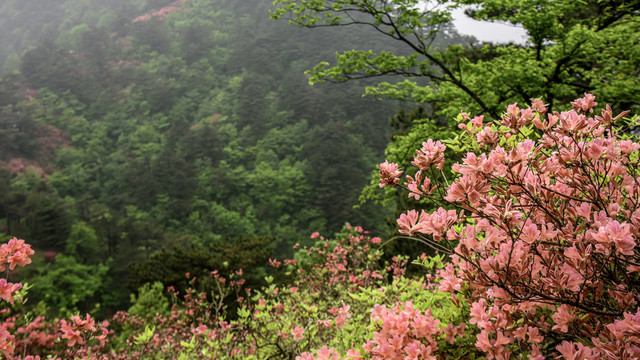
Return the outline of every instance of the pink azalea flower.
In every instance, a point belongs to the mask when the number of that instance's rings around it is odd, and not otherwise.
[[[379,187],[382,188],[386,186],[396,186],[399,182],[399,178],[403,172],[398,169],[398,165],[394,163],[390,163],[386,161],[380,164],[380,176]]]
[[[314,360],[339,360],[339,355],[336,350],[332,347],[333,348],[327,348],[327,346],[323,345],[321,349],[320,349],[316,352],[317,356]]]
[[[430,139],[422,143],[422,147],[420,150],[416,150],[416,155],[412,161],[412,165],[416,166],[421,170],[426,170],[433,165],[438,170],[442,170],[445,164],[444,151],[446,150],[446,146],[439,141],[434,141]]]
[[[585,94],[584,98],[580,98],[570,103],[573,106],[574,110],[584,112],[582,113],[589,111],[589,112],[593,112],[593,108],[599,104],[593,100],[595,100],[595,96],[591,94],[585,93]]]
[[[568,333],[568,327],[573,320],[575,319],[575,315],[571,313],[568,305],[563,304],[557,308],[556,311],[552,317],[555,323],[552,329],[555,330],[559,330],[564,333]]]
[[[6,330],[2,327],[0,327],[0,349],[4,354],[6,358],[11,358],[14,351],[15,345],[14,341],[14,336],[12,335]]]
[[[293,338],[294,341],[298,341],[304,338],[303,332],[304,334],[304,328],[300,327],[301,326],[297,326],[291,331]]]
[[[352,348],[348,350],[346,354],[348,359],[349,360],[353,360],[362,359],[363,356],[362,356],[360,352]]]
[[[14,304],[14,300],[13,296],[15,292],[22,288],[22,284],[19,283],[17,284],[7,282],[3,277],[1,280],[0,278],[0,298],[12,304]]]
[[[415,210],[410,210],[405,214],[401,214],[397,221],[399,228],[399,233],[407,235],[411,235],[414,233],[419,231],[423,227],[423,223],[427,220],[428,214],[423,210],[419,213]]]

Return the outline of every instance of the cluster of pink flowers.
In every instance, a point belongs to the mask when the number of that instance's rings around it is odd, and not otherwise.
[[[378,264],[382,253],[375,249],[381,242],[380,238],[370,236],[360,227],[347,226],[347,231],[334,239],[326,239],[316,232],[311,236],[318,241],[311,247],[303,247],[297,262],[282,261],[289,266],[283,268],[281,264],[271,261],[278,271],[285,271],[292,275],[293,284],[266,290],[259,297],[252,313],[251,326],[244,327],[248,333],[258,333],[257,337],[263,339],[263,346],[256,350],[255,356],[261,355],[267,357],[269,348],[283,358],[295,358],[301,360],[324,360],[363,359],[361,345],[364,338],[355,342],[350,349],[336,348],[336,337],[340,338],[346,334],[352,334],[355,328],[368,326],[359,322],[368,317],[369,308],[361,304],[348,294],[358,295],[364,289],[378,291],[392,280],[391,274],[400,276],[403,272],[399,267],[406,265],[406,261],[396,258],[384,268]],[[263,331],[271,327],[272,331]]]
[[[298,278],[294,281],[297,285],[304,283],[314,286],[318,284],[334,286],[336,293],[342,290],[343,285],[349,284],[347,291],[354,292],[361,286],[367,286],[383,278],[379,270],[371,266],[371,254],[374,253],[375,246],[381,242],[380,237],[371,237],[359,226],[354,227],[348,226],[354,233],[348,234],[347,238],[335,245],[325,239],[317,233],[312,234],[312,238],[316,238],[321,241],[315,246],[309,247],[305,246],[302,250],[309,256],[316,260],[311,271],[306,271],[300,267]],[[296,262],[284,260],[288,263],[296,265]],[[272,260],[272,266],[278,264]]]
[[[31,263],[31,257],[34,253],[30,245],[26,244],[24,240],[14,238],[5,243],[0,246],[0,272],[9,271],[14,270],[16,266],[24,266]],[[8,327],[13,325],[11,322],[4,322],[0,328],[0,349],[8,359],[14,350],[15,346],[14,340],[16,338],[8,331]],[[22,288],[22,284],[18,283],[16,284],[9,282],[3,277],[0,281],[0,298],[8,302],[13,305],[15,293]]]
[[[419,170],[425,170],[433,166],[438,170],[442,170],[444,166],[445,162],[444,151],[446,150],[446,146],[439,141],[434,142],[431,138],[427,141],[422,143],[422,147],[420,150],[416,150],[416,155],[412,161],[412,165],[416,166]]]
[[[34,253],[30,245],[26,244],[24,240],[14,238],[7,243],[0,245],[0,272],[4,272],[8,264],[9,270],[13,270],[17,266],[23,267],[31,263],[31,257]]]
[[[350,312],[350,306],[348,305],[343,304],[343,306],[339,308],[333,308],[329,310],[329,313],[335,316],[335,318],[334,322],[336,327],[339,328],[344,327],[345,325],[352,316]]]
[[[342,360],[338,352],[333,348],[328,348],[327,346],[323,346],[322,348],[316,351],[316,357],[312,353],[306,352],[302,353],[300,356],[296,357],[296,360]]]
[[[399,231],[401,234],[410,235],[417,233],[428,235],[432,235],[435,241],[439,241],[446,234],[444,233],[453,231],[452,225],[458,221],[458,216],[455,210],[446,210],[441,207],[435,212],[430,214],[422,210],[418,216],[417,210],[411,210],[405,214],[402,214],[397,221],[399,227]]]
[[[15,341],[16,348],[15,349],[17,353],[25,352],[33,354],[50,352],[53,349],[55,342],[59,337],[59,324],[47,321],[44,316],[38,316],[28,323],[18,327],[15,331],[16,336]],[[7,322],[15,323],[19,315],[12,316]]]
[[[573,110],[548,114],[539,100],[535,100],[532,107],[522,109],[513,103],[499,122],[506,130],[496,125],[486,125],[478,118],[460,128],[486,152],[466,154],[462,162],[452,166],[457,178],[449,185],[438,183],[444,190],[435,193],[408,175],[405,187],[414,198],[424,197],[459,211],[440,209],[434,213],[412,210],[400,216],[398,222],[401,234],[418,237],[440,251],[451,254],[452,263],[440,271],[441,291],[460,292],[466,283],[473,299],[471,323],[480,329],[476,346],[490,358],[507,359],[514,349],[527,351],[532,360],[559,353],[566,358],[620,358],[640,356],[640,327],[636,324],[640,295],[634,284],[640,275],[640,255],[636,242],[640,234],[640,172],[638,161],[640,144],[620,137],[613,124],[627,113],[614,116],[608,106],[596,117],[585,116],[597,105],[593,96],[587,93],[584,98],[573,101]],[[438,167],[445,160],[432,161],[435,151],[425,151],[425,144],[412,163],[420,168],[417,178],[429,170],[422,165]],[[539,130],[539,136],[528,140],[520,131],[526,127]],[[549,349],[550,344],[559,338],[567,340]]]
[[[0,351],[2,351],[5,357],[8,358],[13,354],[15,347],[14,342],[13,344],[14,336],[5,328],[4,324],[0,328]]]
[[[144,318],[124,312],[118,312],[114,317],[113,322],[118,327],[132,330],[131,334],[126,340],[126,349],[118,349],[118,353],[113,352],[106,354],[105,358],[113,359],[178,358],[182,351],[189,351],[189,344],[193,343],[194,349],[190,350],[190,359],[209,359],[215,354],[222,353],[233,358],[241,358],[243,354],[239,348],[243,346],[252,349],[252,342],[237,324],[224,320],[226,301],[234,295],[238,298],[241,291],[241,285],[245,280],[241,278],[242,271],[238,270],[226,277],[215,270],[211,272],[211,280],[216,282],[218,291],[210,294],[199,292],[189,287],[181,297],[185,301],[180,304],[174,303],[170,314],[149,314]],[[202,345],[208,343],[224,344],[219,351],[211,349],[209,355],[201,351]],[[154,325],[153,334],[148,339],[141,340],[146,327]],[[171,286],[167,289],[176,302],[180,293]],[[185,273],[190,280],[190,284],[195,285],[195,277]],[[242,300],[240,305],[244,306],[246,301]]]
[[[68,340],[67,346],[72,347],[77,344],[82,345],[89,339],[95,339],[99,341],[101,346],[105,346],[106,339],[109,332],[107,328],[109,324],[106,320],[97,327],[94,319],[87,313],[84,319],[77,315],[71,317],[68,323],[65,319],[61,320],[60,330],[62,334],[61,338]]]
[[[45,356],[59,355],[63,358],[75,358],[102,359],[110,357],[98,355],[105,347],[108,340],[108,336],[112,334],[107,328],[109,324],[107,320],[99,324],[88,314],[83,318],[77,315],[73,316],[68,319],[54,319],[54,321],[46,321],[44,317],[40,316],[16,329],[14,340],[16,353],[31,354],[25,358],[35,360]],[[11,316],[9,323],[12,329],[19,316]],[[15,355],[7,359],[23,359]]]
[[[414,307],[411,301],[403,303],[398,303],[395,307],[390,309],[385,306],[376,305],[371,312],[371,319],[379,323],[380,329],[374,333],[373,340],[369,340],[363,347],[367,354],[371,354],[373,360],[396,359],[414,360],[421,359],[436,359],[435,354],[438,348],[437,338],[442,332],[440,321],[432,317],[430,309],[423,313]]]
[[[22,288],[22,284],[18,283],[16,284],[8,282],[4,278],[0,280],[0,298],[5,301],[10,302],[8,303],[14,304],[14,296],[16,292]]]
[[[398,170],[398,165],[394,163],[390,163],[386,161],[380,164],[380,181],[379,185],[382,189],[385,186],[395,186],[399,183],[400,179],[399,179],[403,172]]]

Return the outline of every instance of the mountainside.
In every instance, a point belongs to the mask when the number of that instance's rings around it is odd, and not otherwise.
[[[257,270],[268,257],[290,254],[291,246],[313,231],[336,231],[346,220],[365,225],[377,232],[386,232],[385,211],[352,208],[376,163],[380,163],[390,129],[387,124],[399,104],[360,97],[365,82],[348,86],[326,83],[310,87],[303,72],[337,48],[347,50],[359,45],[391,46],[363,29],[338,36],[335,29],[310,32],[269,20],[267,3],[261,1],[183,0],[119,2],[75,1],[55,2],[6,2],[0,10],[1,41],[7,52],[1,84],[0,125],[0,231],[24,238],[39,251],[72,257],[74,263],[44,262],[27,276],[45,276],[48,268],[88,266],[99,286],[80,297],[73,306],[89,306],[97,301],[112,307],[125,302],[122,278],[129,278],[133,288],[156,276],[142,270],[144,261],[170,256],[173,250],[216,252],[220,247],[260,240],[270,251],[258,257],[247,255]],[[127,266],[139,262],[138,273],[130,274]],[[35,287],[34,294],[38,301],[45,298]],[[48,11],[47,17],[38,15],[43,8]]]

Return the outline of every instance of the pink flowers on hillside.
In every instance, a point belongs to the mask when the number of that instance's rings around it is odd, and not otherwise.
[[[100,343],[100,345],[104,347],[108,333],[107,327],[109,322],[105,322],[96,326],[95,320],[87,313],[84,319],[77,315],[71,317],[69,322],[63,319],[61,322],[60,330],[62,334],[62,338],[68,340],[67,346],[72,347],[77,344],[82,345],[89,339],[97,339]]]
[[[132,333],[117,351],[109,350],[108,321],[100,324],[88,315],[47,322],[40,317],[21,325],[21,315],[8,315],[0,328],[0,349],[8,359],[27,348],[41,355],[50,353],[70,358],[119,359],[161,356],[196,358],[294,358],[298,360],[408,360],[454,358],[519,359],[631,359],[640,357],[640,200],[640,145],[617,130],[616,124],[624,114],[615,117],[608,106],[596,117],[587,117],[597,104],[592,95],[574,101],[572,111],[548,113],[539,100],[523,110],[514,103],[494,124],[479,116],[459,127],[465,131],[456,147],[468,150],[459,163],[453,165],[450,174],[444,171],[446,145],[436,141],[425,141],[412,162],[418,169],[414,175],[404,175],[397,165],[386,162],[380,165],[380,186],[402,186],[414,200],[426,199],[433,210],[411,209],[397,218],[398,232],[435,248],[433,256],[424,255],[417,261],[427,273],[421,278],[404,277],[408,257],[396,256],[382,263],[382,240],[357,227],[349,227],[333,239],[313,232],[314,245],[300,248],[294,260],[268,260],[274,270],[267,287],[251,290],[244,287],[243,270],[233,269],[227,278],[214,269],[210,276],[219,292],[200,293],[190,288],[167,314],[148,315],[146,319],[121,311],[112,322]],[[14,239],[0,246],[0,264],[6,272],[30,263],[33,252],[23,240]],[[0,299],[20,305],[20,297],[14,296],[21,286],[0,278]],[[228,303],[238,307],[236,320],[226,317]],[[275,277],[290,277],[287,284],[274,282]],[[170,288],[170,297],[177,302],[178,292]]]
[[[5,243],[0,246],[0,272],[9,271],[14,270],[17,265],[23,267],[31,262],[31,257],[34,253],[30,245],[26,244],[24,240],[14,238]],[[9,358],[13,352],[15,347],[15,338],[8,330],[14,325],[10,322],[5,322],[0,327],[0,349],[4,354],[6,358]],[[0,278],[0,299],[13,305],[16,292],[22,288],[22,283],[15,284],[7,281],[6,278]]]

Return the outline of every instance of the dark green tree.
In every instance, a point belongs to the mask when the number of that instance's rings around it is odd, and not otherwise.
[[[640,24],[638,20],[639,3],[622,1],[546,2],[523,0],[494,0],[486,1],[468,0],[423,3],[418,0],[380,1],[366,0],[322,0],[318,1],[276,0],[277,9],[271,13],[274,19],[287,19],[303,27],[348,26],[369,26],[384,36],[392,38],[405,46],[407,54],[388,51],[353,50],[338,54],[334,67],[322,61],[310,73],[312,83],[328,79],[338,81],[379,76],[388,74],[400,76],[396,83],[385,82],[367,89],[368,94],[383,95],[425,103],[439,103],[438,112],[451,118],[463,108],[471,113],[487,114],[497,118],[504,105],[516,102],[527,103],[533,97],[542,97],[553,111],[555,104],[568,102],[584,92],[591,92],[612,106],[626,108],[635,106],[640,87],[636,75],[640,64],[635,54],[639,45],[637,38],[625,35],[638,32]],[[491,45],[476,45],[470,52],[488,54],[484,56],[469,55],[470,50],[460,45],[452,45],[442,49],[434,46],[434,41],[451,20],[451,10],[462,5],[474,5],[468,14],[479,20],[502,21],[523,26],[530,39],[525,45],[506,44],[496,48]],[[430,85],[424,87],[414,79],[430,79]]]
[[[246,287],[255,289],[264,284],[265,269],[273,250],[273,239],[264,237],[241,237],[233,239],[227,238],[210,245],[207,249],[192,247],[187,249],[175,248],[170,250],[162,249],[155,253],[146,261],[132,266],[130,272],[129,285],[131,289],[136,289],[147,283],[161,282],[166,287],[173,286],[182,292],[191,286],[189,282],[191,277],[195,277],[199,291],[215,291],[211,272],[217,270],[222,276],[227,276],[236,271],[243,270],[243,276],[246,280]],[[185,277],[185,273],[189,273],[190,278]]]

